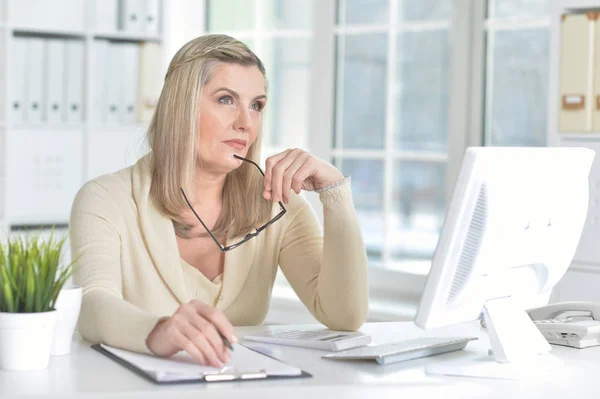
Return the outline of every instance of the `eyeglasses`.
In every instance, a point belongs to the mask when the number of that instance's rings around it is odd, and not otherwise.
[[[229,246],[222,245],[212,233],[201,219],[192,206],[183,189],[180,186],[180,190],[187,204],[213,240],[218,246],[222,252],[227,252],[236,248],[254,237],[281,218],[287,211],[281,201],[277,202],[281,208],[281,211],[271,220],[251,233],[247,234],[242,240]],[[264,178],[264,173],[258,164],[249,159],[238,156],[234,154],[235,158],[249,163],[255,166]]]

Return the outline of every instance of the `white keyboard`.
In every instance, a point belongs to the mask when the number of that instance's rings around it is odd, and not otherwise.
[[[334,351],[338,351],[363,346],[371,343],[371,336],[360,332],[353,332],[335,331],[326,329],[312,330],[274,329],[269,331],[256,334],[246,335],[242,338],[251,341],[278,344]]]
[[[476,337],[422,337],[398,342],[361,347],[333,354],[324,355],[323,358],[344,360],[375,360],[381,364],[385,364],[397,362],[439,354],[462,349],[466,346],[468,342],[479,339]]]

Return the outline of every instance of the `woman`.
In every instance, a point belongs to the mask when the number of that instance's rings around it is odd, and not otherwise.
[[[70,235],[73,257],[79,259],[74,281],[85,289],[78,329],[86,340],[167,357],[183,349],[201,363],[219,367],[231,358],[221,336],[233,342],[238,341],[232,325],[259,325],[265,319],[278,264],[300,298],[316,319],[334,330],[356,330],[364,323],[368,311],[367,260],[351,197],[350,182],[335,167],[300,150],[288,150],[267,159],[264,178],[252,161],[259,161],[262,114],[267,101],[265,69],[261,61],[242,43],[225,35],[208,35],[194,39],[181,48],[170,63],[161,95],[148,132],[151,152],[131,167],[87,182],[76,196],[71,213]],[[298,195],[302,190],[317,191],[324,206],[324,237],[308,203]],[[261,234],[251,234],[257,227]]]

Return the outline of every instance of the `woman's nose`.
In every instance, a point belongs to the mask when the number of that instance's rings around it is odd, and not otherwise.
[[[248,131],[252,128],[252,122],[249,110],[241,109],[243,110],[240,110],[237,116],[234,127],[235,130]]]

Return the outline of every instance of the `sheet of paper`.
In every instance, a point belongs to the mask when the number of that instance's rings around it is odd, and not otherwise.
[[[155,356],[137,353],[100,344],[104,349],[154,376],[159,381],[167,381],[188,380],[201,378],[206,373],[213,373],[221,369],[208,366],[201,365],[194,361],[192,357],[183,351],[169,358],[163,358]],[[251,350],[239,344],[234,344],[234,350],[232,354],[232,360],[224,367],[223,372],[255,373],[263,370],[270,376],[294,376],[302,374],[302,370]]]

